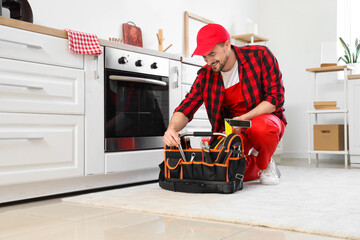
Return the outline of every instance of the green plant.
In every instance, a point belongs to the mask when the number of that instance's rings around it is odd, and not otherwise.
[[[358,58],[360,54],[360,43],[358,39],[359,38],[356,38],[355,43],[355,52],[350,53],[350,48],[348,44],[344,42],[344,40],[340,37],[339,37],[342,47],[343,45],[344,51],[344,56],[339,57],[338,61],[342,60],[343,62],[347,64],[352,63],[356,63],[358,62]]]

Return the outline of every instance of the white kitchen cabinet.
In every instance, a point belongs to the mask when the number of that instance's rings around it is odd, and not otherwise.
[[[83,116],[70,115],[6,113],[0,113],[0,185],[3,185],[64,178],[72,176],[79,176],[83,175],[84,136],[84,125]]]
[[[348,103],[349,109],[349,145],[350,163],[354,163],[359,164],[360,162],[360,108],[358,103],[360,103],[360,75],[349,75],[349,84],[348,95],[349,99]]]
[[[7,112],[24,112],[78,114],[84,114],[84,71],[77,69],[60,67],[26,62],[15,60],[0,58],[0,111]]]
[[[67,39],[60,38],[18,29],[0,25],[0,58],[14,59],[31,62],[41,63],[49,65],[54,65],[82,69],[84,68],[83,56],[74,54],[68,51],[68,43]]]
[[[43,181],[73,177],[84,176],[84,120],[85,84],[84,57],[80,55],[69,53],[67,39],[50,36],[4,26],[0,26],[0,186]]]

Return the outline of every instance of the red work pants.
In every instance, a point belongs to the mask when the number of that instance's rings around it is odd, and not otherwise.
[[[247,161],[247,165],[246,170],[244,176],[244,181],[254,180],[259,178],[259,171],[266,169],[271,159],[284,132],[286,126],[284,122],[274,115],[272,114],[266,114],[255,117],[251,120],[252,127],[248,129],[242,129],[241,136],[243,140],[244,144],[244,151]],[[259,153],[256,157],[252,155],[248,155],[248,153],[251,148],[254,148]]]

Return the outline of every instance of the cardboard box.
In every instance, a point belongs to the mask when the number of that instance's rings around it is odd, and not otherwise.
[[[316,101],[312,104],[314,104],[314,109],[317,110],[324,110],[339,109],[337,106],[337,102],[335,101]]]
[[[314,125],[314,150],[340,151],[344,150],[344,125],[341,125],[335,124],[333,125]]]

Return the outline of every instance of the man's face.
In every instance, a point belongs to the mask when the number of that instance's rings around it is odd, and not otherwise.
[[[226,43],[222,44],[218,44],[212,49],[210,53],[204,56],[203,57],[207,64],[207,65],[211,67],[214,72],[218,72],[222,70],[224,67],[229,57],[230,51],[229,51]]]

